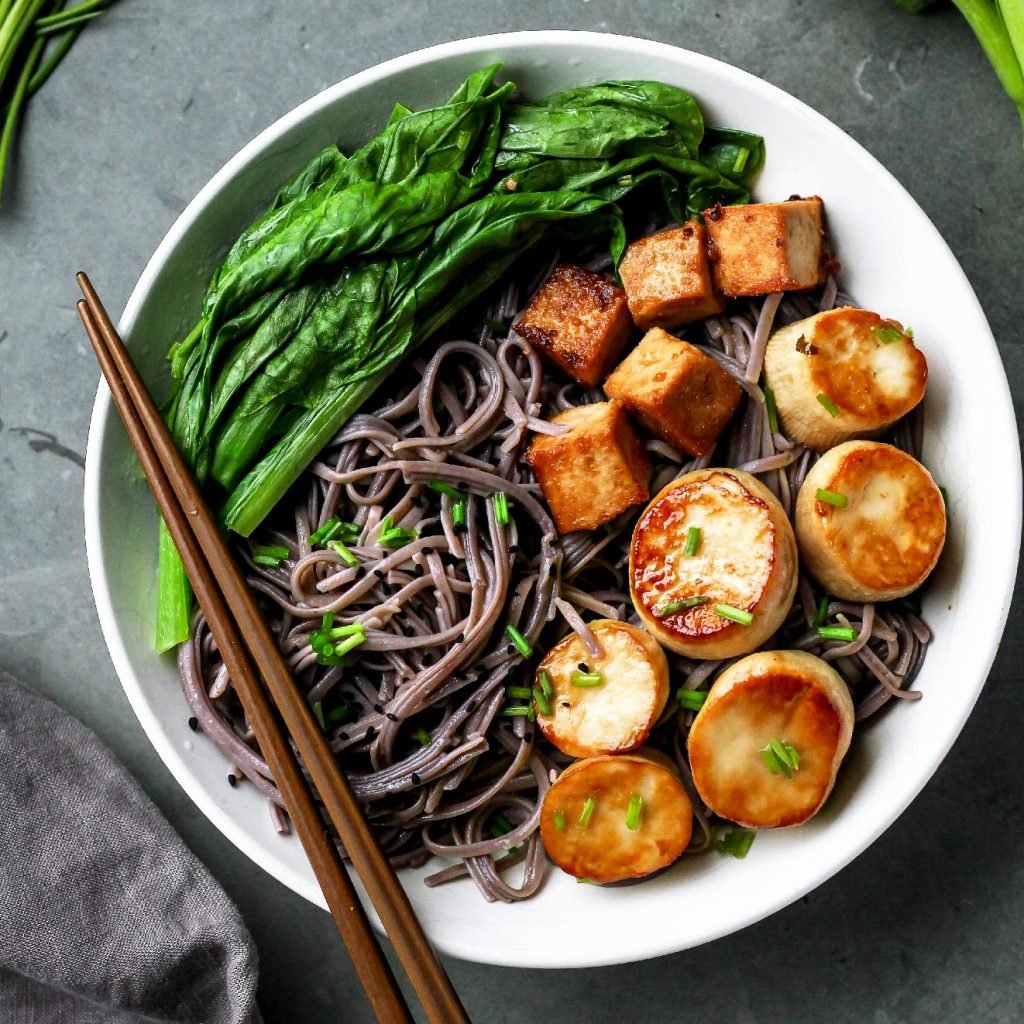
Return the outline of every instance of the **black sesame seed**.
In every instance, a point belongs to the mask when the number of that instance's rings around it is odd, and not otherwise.
[[[399,718],[394,713],[388,712],[386,714],[387,719],[393,722],[398,722]]]
[[[472,712],[477,708],[477,703],[475,699],[474,700],[470,700],[466,706],[466,710],[467,714]]]
[[[579,662],[578,665],[579,670],[584,673],[589,673],[590,671],[588,665],[584,662]]]
[[[238,783],[238,779],[233,773],[229,773],[227,777],[227,781],[232,788],[236,787]]]
[[[420,577],[424,575],[425,569],[422,564],[416,564],[414,571],[414,574],[416,577]]]
[[[383,705],[379,703],[375,703],[373,706],[373,710],[378,714],[383,714],[384,712]]]
[[[377,734],[376,728],[371,725],[366,729],[365,739],[368,741],[372,740]]]
[[[198,720],[195,716],[191,716],[188,720],[188,724],[189,728],[193,731],[198,731]]]
[[[516,554],[519,550],[518,544],[510,544],[507,549],[509,554]]]
[[[373,570],[373,573],[378,579],[383,580],[387,574],[385,572],[378,568]]]
[[[411,772],[411,780],[414,785],[420,785],[421,781],[421,776],[415,772]]]
[[[339,731],[338,734],[339,739],[343,741],[347,741],[349,737],[347,733],[343,731]]]

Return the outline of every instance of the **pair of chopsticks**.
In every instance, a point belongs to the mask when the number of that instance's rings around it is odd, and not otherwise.
[[[292,748],[293,742],[349,857],[370,898],[430,1024],[468,1024],[468,1016],[424,932],[401,885],[376,840],[306,700],[301,696],[257,605],[163,419],[86,274],[76,276],[84,296],[77,307],[117,407],[242,704],[310,862],[376,1017],[384,1024],[412,1024],[414,1019],[374,934]]]

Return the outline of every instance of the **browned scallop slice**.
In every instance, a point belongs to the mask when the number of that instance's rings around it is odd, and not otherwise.
[[[927,381],[927,361],[900,324],[867,310],[844,307],[819,313],[776,330],[767,344],[764,362],[766,385],[772,389],[784,433],[804,445],[821,451],[846,440],[876,435],[909,412],[923,399]]]
[[[795,519],[799,550],[805,567],[834,596],[848,600],[873,602],[897,599],[918,588],[935,567],[946,539],[946,512],[942,495],[927,469],[911,456],[890,445],[868,441],[852,441],[829,450],[809,472],[797,497]]]
[[[563,772],[544,797],[540,823],[541,838],[551,860],[569,875],[599,883],[607,883],[643,877],[671,864],[689,844],[692,828],[692,807],[678,776],[661,760],[640,751],[630,754],[601,756],[579,761]]]
[[[642,744],[663,710],[669,694],[668,666],[665,655],[658,643],[641,628],[613,620],[597,620],[588,624],[603,653],[597,659],[589,652],[577,633],[571,633],[548,653],[538,667],[536,686],[541,689],[541,674],[546,673],[553,691],[544,708],[537,706],[537,723],[545,737],[562,751],[576,758],[630,750]],[[581,681],[595,685],[577,685],[581,668],[589,674]]]
[[[686,474],[665,487],[646,508],[634,530],[630,552],[630,585],[632,600],[642,622],[655,638],[675,652],[692,658],[717,659],[747,653],[757,648],[780,627],[790,609],[797,583],[795,538],[787,516],[775,496],[753,476],[735,469],[705,469]],[[687,555],[687,542],[693,529],[700,530],[696,553]],[[742,623],[727,617],[734,612],[749,622]]]
[[[718,678],[689,732],[688,751],[694,784],[707,806],[721,817],[753,828],[778,828],[801,824],[814,815],[827,798],[852,736],[854,709],[846,684],[833,668],[817,657],[797,650],[754,653],[731,666]]]

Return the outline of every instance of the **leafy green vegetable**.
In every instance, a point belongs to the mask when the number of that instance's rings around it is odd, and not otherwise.
[[[1015,105],[1024,131],[1024,17],[1024,4],[1019,0],[952,0],[971,28],[1006,92]],[[892,0],[897,6],[912,13],[920,13],[933,6],[938,0]]]
[[[715,203],[744,202],[765,154],[761,137],[729,129],[707,129],[694,99],[681,89],[653,82],[609,82],[554,94],[531,104],[511,103],[512,83],[496,85],[498,64],[474,72],[442,107],[416,112],[397,104],[382,132],[348,157],[332,146],[321,151],[277,192],[266,211],[241,234],[207,288],[200,322],[169,354],[178,388],[166,411],[173,435],[201,481],[226,494],[220,515],[226,527],[246,537],[257,527],[327,441],[405,357],[497,280],[526,252],[560,236],[605,239],[617,263],[626,243],[624,200],[633,193],[661,220],[684,219]],[[162,546],[161,644],[186,638],[189,598],[180,572]]]

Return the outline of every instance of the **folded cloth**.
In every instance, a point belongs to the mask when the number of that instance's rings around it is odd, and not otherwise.
[[[257,960],[254,944],[233,904],[130,776],[93,733],[63,711],[0,671],[0,1020],[6,1024],[135,1024],[142,1021],[181,1024],[259,1024],[255,999]]]

